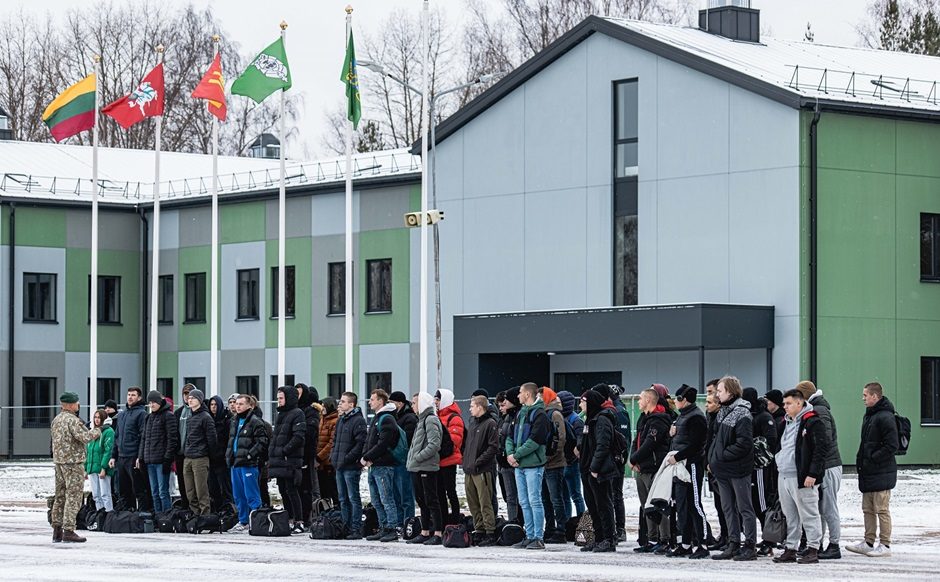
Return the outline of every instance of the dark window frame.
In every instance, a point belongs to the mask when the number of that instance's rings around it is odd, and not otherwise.
[[[195,324],[206,323],[206,302],[207,298],[206,287],[206,272],[195,272],[184,274],[184,303],[185,311],[183,324]]]
[[[280,387],[277,382],[278,374],[274,374],[270,376],[270,393],[271,401],[275,403],[276,407],[277,397],[277,389]],[[296,382],[296,375],[285,373],[285,379],[284,386],[294,386]]]
[[[613,187],[611,202],[612,230],[611,266],[612,284],[612,305],[635,305],[639,303],[638,275],[638,175],[620,175],[620,165],[618,157],[618,146],[625,144],[638,144],[639,108],[638,78],[634,77],[612,82],[611,136],[612,140],[611,159],[611,176]],[[620,88],[630,84],[635,85],[637,100],[636,112],[637,118],[633,127],[637,135],[619,136],[619,130],[621,123],[619,111]],[[618,253],[618,245],[623,245],[622,252]],[[622,240],[618,239],[623,229]]]
[[[121,402],[121,378],[112,377],[108,378],[98,377],[96,384],[96,402],[99,408],[108,400],[113,400],[116,402]],[[90,378],[86,376],[86,397],[90,395]],[[108,390],[109,386],[112,389]]]
[[[158,377],[157,380],[156,390],[165,397],[174,398],[174,379],[171,377]],[[174,406],[177,407],[181,404],[174,399]]]
[[[292,319],[296,317],[296,265],[285,265],[287,276],[285,287],[286,319]],[[279,267],[274,265],[271,269],[271,314],[270,319],[278,319],[278,299]]]
[[[121,301],[122,281],[122,277],[117,275],[98,275],[98,325],[113,325],[118,326],[122,325]],[[115,301],[114,310],[105,309],[108,296],[108,289],[109,283],[113,283],[115,290],[113,294]],[[90,316],[91,312],[90,308],[91,298],[90,287],[91,289],[91,274],[88,275],[87,298],[87,323],[91,323]],[[111,311],[115,312],[116,319],[102,319],[103,315]]]
[[[57,273],[23,272],[22,321],[25,323],[40,323],[57,324]],[[35,300],[30,293],[31,286],[38,291],[43,285],[48,285],[50,290],[49,296],[50,298],[49,306],[51,313],[49,314],[42,313],[37,317],[31,317],[27,315],[32,310],[28,307],[33,304]],[[43,281],[42,278],[51,278],[51,280]]]
[[[235,376],[236,391],[240,394],[254,395],[260,402],[260,378],[256,375]]]
[[[174,320],[174,275],[170,274],[168,275],[159,275],[158,280],[158,325],[172,325]]]
[[[346,391],[345,382],[345,373],[331,373],[327,375],[327,385],[328,395],[334,398],[338,401],[342,394],[342,393]]]
[[[920,213],[920,282],[940,283],[940,214],[930,213]]]
[[[920,424],[930,426],[940,426],[940,357],[922,356],[921,361],[921,383]]]
[[[24,407],[35,406],[40,408],[22,408],[21,427],[25,429],[38,428],[50,428],[54,414],[54,397],[56,390],[57,377],[37,377],[31,376],[22,378],[22,403]]]
[[[389,257],[385,258],[373,259],[366,260],[366,314],[387,314],[393,312],[393,259]],[[374,297],[373,281],[372,272],[373,266],[381,268],[384,263],[387,263],[387,292],[382,292],[380,297]],[[379,286],[386,287],[384,279],[378,283]],[[385,296],[387,296],[387,304],[385,301]]]
[[[345,260],[340,262],[331,262],[327,264],[327,280],[328,284],[327,303],[327,316],[345,316],[345,277],[346,273],[345,264]],[[334,282],[334,268],[339,272],[337,274],[338,280]]]
[[[183,381],[183,385],[191,384],[201,391],[206,395],[206,377],[184,377]]]
[[[374,389],[382,389],[389,393],[392,391],[392,372],[370,372],[366,373],[366,381],[367,391],[370,395]]]
[[[255,321],[260,319],[259,299],[260,299],[260,268],[236,269],[236,321]],[[249,293],[246,303],[243,293]],[[247,279],[243,281],[243,275],[247,275]]]
[[[629,178],[631,176],[619,175],[622,170],[628,167],[638,167],[638,120],[639,116],[638,105],[639,101],[638,90],[638,78],[631,78],[615,81],[613,83],[613,113],[612,117],[613,159],[614,170],[613,175],[614,180]],[[619,114],[619,100],[621,88],[629,85],[635,85],[637,93],[637,109],[636,113],[637,119],[635,124],[636,135],[620,136],[619,133],[621,122]],[[619,164],[618,153],[620,146],[627,146],[629,145],[637,145],[637,157],[636,164],[629,166]]]

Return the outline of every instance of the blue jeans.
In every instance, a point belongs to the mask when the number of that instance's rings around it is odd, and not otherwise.
[[[395,467],[395,480],[394,485],[395,501],[399,509],[400,518],[403,526],[405,521],[415,516],[415,499],[411,473],[409,473],[405,464],[402,464]]]
[[[582,495],[582,485],[580,469],[578,462],[567,466],[565,470],[565,480],[567,493],[570,501],[574,503],[576,515],[581,515],[586,511],[585,501]]]
[[[336,469],[336,480],[342,518],[344,523],[351,533],[362,533],[362,506],[359,487],[361,474],[361,469]]]
[[[374,465],[369,469],[368,480],[371,502],[376,511],[380,529],[392,529],[401,526],[400,514],[395,497],[395,487],[396,475],[394,466],[378,466]]]
[[[163,473],[163,464],[147,464],[147,470],[154,508],[154,512],[158,513],[166,511],[171,508],[171,503],[169,493],[169,472]]]
[[[526,539],[544,539],[544,512],[541,495],[544,466],[530,468],[515,468],[515,476],[519,500],[523,514]]]
[[[233,495],[238,512],[239,522],[246,526],[249,522],[250,512],[261,507],[259,480],[259,467],[253,466],[231,467],[231,479]]]
[[[558,468],[548,469],[544,471],[544,480],[547,486],[555,520],[555,529],[563,533],[565,530],[567,520],[570,518],[570,511],[564,491],[565,487],[565,468],[559,467]]]

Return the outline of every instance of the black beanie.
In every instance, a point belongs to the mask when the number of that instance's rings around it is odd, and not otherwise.
[[[772,389],[766,393],[765,397],[767,401],[772,402],[779,407],[783,408],[783,395],[781,391],[777,389]]]
[[[506,399],[510,401],[516,408],[521,406],[519,399],[520,387],[516,386],[517,387],[513,387],[506,391]]]
[[[605,397],[597,391],[592,389],[585,392],[582,396],[585,400],[586,398],[587,406],[586,414],[588,419],[592,419],[602,410],[603,404],[608,398]]]
[[[592,387],[590,390],[596,392],[606,400],[611,399],[611,391],[609,385],[600,383]]]
[[[389,400],[394,402],[398,402],[407,405],[408,401],[407,396],[401,391],[393,391],[389,396]]]
[[[155,390],[151,390],[148,394],[147,401],[153,403],[164,404],[164,399],[161,393]]]
[[[680,397],[687,401],[691,402],[695,402],[697,398],[697,388],[683,384],[676,392],[676,398]]]
[[[490,395],[486,389],[480,388],[473,392],[471,396],[473,397],[478,396],[483,396],[489,399]]]
[[[111,408],[117,411],[118,407],[118,406],[115,400],[111,399],[108,399],[104,404],[104,408]]]
[[[752,412],[756,410],[758,394],[755,388],[751,387],[745,387],[742,392],[742,398],[751,404]]]

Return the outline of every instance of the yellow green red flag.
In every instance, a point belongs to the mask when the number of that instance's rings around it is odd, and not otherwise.
[[[69,87],[55,98],[47,107],[43,113],[42,119],[49,129],[55,141],[59,142],[82,131],[93,128],[95,123],[95,101],[96,77],[93,73]]]

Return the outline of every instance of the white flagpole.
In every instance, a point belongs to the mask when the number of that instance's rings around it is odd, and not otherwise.
[[[285,91],[281,88],[279,109],[280,119],[280,145],[279,149],[280,157],[280,173],[278,219],[278,319],[278,343],[277,354],[278,378],[277,383],[279,387],[284,385],[285,378],[286,354],[285,346],[286,342],[286,231],[286,227],[285,148],[286,144],[285,133]],[[280,24],[282,43],[286,54],[286,33],[287,23],[283,20]]]
[[[429,42],[429,0],[424,0],[422,16],[422,38],[421,50],[423,54],[422,89],[422,128],[421,151],[422,168],[421,191],[420,259],[420,324],[419,328],[420,340],[419,376],[420,382],[420,390],[423,394],[428,392],[428,293],[427,287],[428,269],[428,231],[427,227],[428,205],[428,177],[427,172],[428,162],[429,88],[429,71],[430,67],[428,46]]]
[[[352,154],[353,128],[351,120],[347,127],[345,144],[346,152],[345,193],[345,268],[344,273],[345,287],[345,390],[351,392],[354,388],[353,370],[353,295],[352,256],[353,250],[352,221],[352,200],[353,196],[352,177]],[[348,52],[349,37],[351,30],[352,6],[346,6],[346,49]],[[364,386],[360,391],[364,402]]]
[[[95,101],[92,160],[92,207],[91,230],[90,316],[90,338],[89,407],[89,421],[93,422],[93,415],[97,408],[97,389],[98,291],[98,161],[100,86],[99,80],[100,72],[100,56],[95,55],[94,60],[95,88]]]
[[[157,390],[158,338],[158,286],[160,267],[159,261],[160,253],[160,159],[163,115],[155,118],[155,174],[153,190],[152,263],[150,279],[151,286],[150,335],[149,390]],[[164,45],[160,44],[155,47],[158,65],[163,62]],[[157,97],[164,100],[163,94]]]
[[[219,121],[213,114],[212,119],[212,173],[211,196],[212,200],[211,235],[211,257],[210,346],[210,397],[219,394],[219,384],[218,307],[218,169],[218,139]],[[214,58],[219,52],[219,34],[212,37],[214,48]]]

